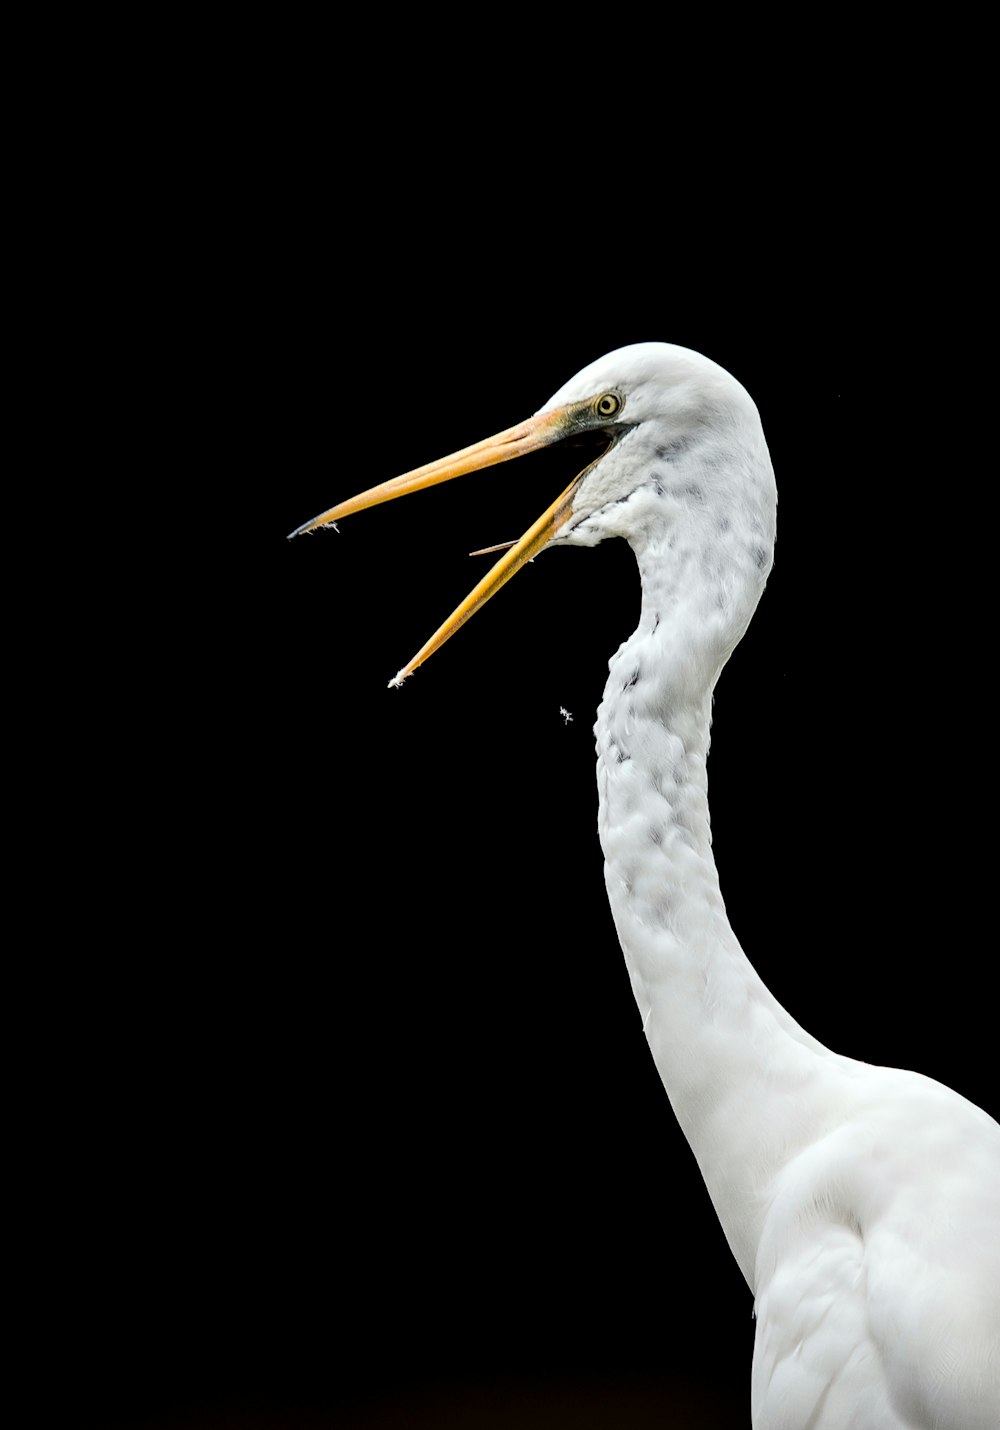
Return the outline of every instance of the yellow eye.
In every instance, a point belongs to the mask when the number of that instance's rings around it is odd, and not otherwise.
[[[608,392],[598,397],[594,402],[593,409],[596,415],[603,419],[607,419],[617,415],[623,405],[623,400],[617,392]]]

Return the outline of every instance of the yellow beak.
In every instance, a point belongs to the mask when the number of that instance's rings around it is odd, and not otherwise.
[[[330,525],[344,516],[450,479],[518,457],[559,441],[580,429],[580,417],[593,413],[590,401],[554,409],[444,458],[377,485],[333,507],[290,533],[290,538]],[[512,545],[413,658],[389,682],[390,687],[397,687],[500,589],[523,564],[534,557],[572,514],[572,499],[586,472],[581,472],[517,542]]]

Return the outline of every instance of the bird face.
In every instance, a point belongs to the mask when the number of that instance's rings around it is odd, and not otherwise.
[[[582,371],[553,397],[543,412],[580,402],[588,389],[604,392],[596,404],[617,404],[606,425],[608,448],[582,475],[572,499],[572,514],[553,539],[554,544],[593,545],[610,536],[621,536],[636,546],[667,530],[730,521],[748,501],[774,505],[773,482],[756,408],[746,391],[727,372],[699,354],[664,344],[645,344],[619,350]],[[755,467],[759,469],[761,492],[753,492]]]
[[[557,443],[597,440],[598,454],[519,540],[511,545],[473,591],[389,685],[397,686],[435,651],[526,562],[549,544],[593,545],[612,534],[637,542],[654,527],[700,502],[692,483],[666,481],[664,473],[672,462],[684,460],[696,448],[721,442],[751,414],[759,434],[759,423],[751,398],[728,373],[697,353],[663,344],[642,344],[614,352],[576,374],[534,417],[491,438],[381,484],[331,508],[292,532],[292,537],[331,525],[345,515]]]

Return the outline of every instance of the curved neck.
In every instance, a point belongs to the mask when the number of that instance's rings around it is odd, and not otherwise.
[[[705,610],[716,603],[706,580],[697,580],[689,562],[651,542],[637,551],[644,588],[640,626],[614,657],[596,725],[601,836],[610,903],[650,1049],[677,1116],[697,1158],[732,1249],[751,1285],[763,1197],[772,1173],[795,1147],[816,1134],[816,1110],[810,1087],[819,1099],[834,1056],[797,1024],[771,995],[742,951],[727,918],[711,844],[707,775],[712,691],[734,639],[726,639],[706,621]]]

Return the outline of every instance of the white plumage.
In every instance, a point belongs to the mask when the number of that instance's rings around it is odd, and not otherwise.
[[[1000,1423],[1000,1127],[977,1106],[920,1074],[863,1064],[825,1049],[778,1004],[748,962],[727,920],[711,847],[706,766],[713,690],[723,665],[747,628],[770,570],[775,536],[776,486],[757,410],[745,390],[724,370],[695,352],[648,343],[612,353],[578,374],[529,422],[343,503],[298,530],[308,531],[361,508],[571,436],[604,434],[608,449],[560,496],[392,683],[399,683],[545,544],[593,545],[611,535],[626,538],[636,555],[642,584],[641,622],[613,658],[596,725],[601,836],[608,894],[646,1037],[672,1105],[696,1158],[731,1248],[755,1296],[757,1323],[751,1394],[754,1430],[996,1430]]]

